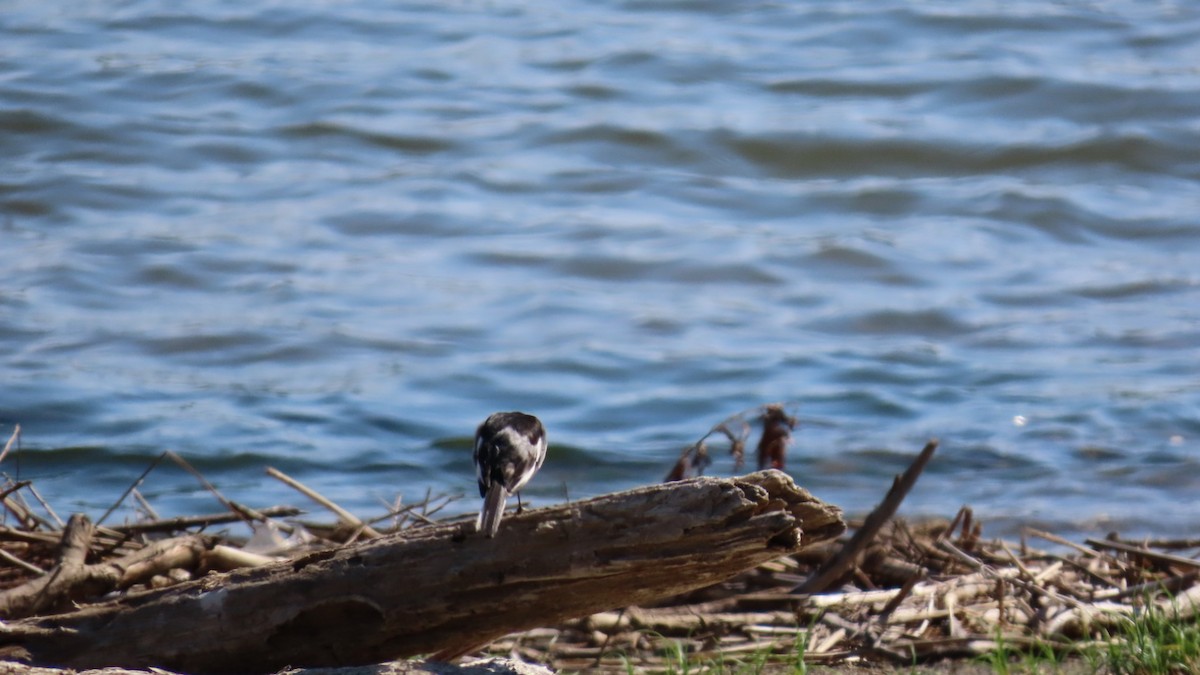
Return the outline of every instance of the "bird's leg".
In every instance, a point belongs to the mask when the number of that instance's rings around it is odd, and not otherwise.
[[[518,504],[517,515],[521,514],[523,510],[523,506],[521,500],[520,493],[518,492],[516,496],[517,496],[518,500]]]

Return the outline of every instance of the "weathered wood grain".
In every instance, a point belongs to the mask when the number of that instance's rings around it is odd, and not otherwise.
[[[720,581],[761,563],[838,536],[845,528],[839,509],[818,501],[780,471],[765,471],[734,479],[702,478],[647,487],[507,517],[494,540],[476,534],[472,524],[452,524],[419,529],[263,567],[218,574],[167,589],[142,593],[69,613],[8,623],[0,644],[25,650],[34,664],[78,668],[155,666],[195,674],[273,672],[285,667],[353,666],[436,652],[454,653],[513,632],[617,607],[642,604]]]

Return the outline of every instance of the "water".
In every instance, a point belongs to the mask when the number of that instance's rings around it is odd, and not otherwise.
[[[803,486],[854,514],[869,510],[928,437],[940,437],[941,451],[903,508],[908,515],[948,515],[968,503],[996,534],[1030,523],[1066,533],[1199,534],[1200,344],[1200,11],[1189,3],[1099,2],[811,3],[593,2],[537,3],[230,3],[96,2],[70,7],[15,0],[0,15],[0,433],[22,424],[22,448],[2,469],[31,480],[58,510],[101,513],[163,449],[182,453],[231,498],[259,506],[306,501],[261,473],[273,465],[365,516],[399,495],[411,503],[429,490],[467,496],[453,508],[476,509],[469,445],[474,426],[495,409],[534,411],[549,427],[552,457],[526,494],[541,505],[661,480],[681,449],[732,412],[786,400],[802,420],[788,468]],[[160,465],[142,490],[163,515],[219,510],[213,498],[181,469]],[[709,473],[731,473],[722,455]]]

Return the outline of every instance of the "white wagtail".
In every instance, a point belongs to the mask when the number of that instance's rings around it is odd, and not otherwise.
[[[475,439],[474,458],[480,495],[485,500],[477,522],[477,529],[491,538],[495,535],[504,513],[507,498],[521,489],[541,467],[547,454],[547,441],[545,429],[539,418],[520,412],[499,412],[491,415],[478,427]]]

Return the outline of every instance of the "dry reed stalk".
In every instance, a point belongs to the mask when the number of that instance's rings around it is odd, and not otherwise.
[[[277,479],[335,514],[339,521],[357,530],[357,535],[368,540],[378,538],[382,535],[364,522],[335,503],[309,487],[272,467],[266,467],[266,474]]]

